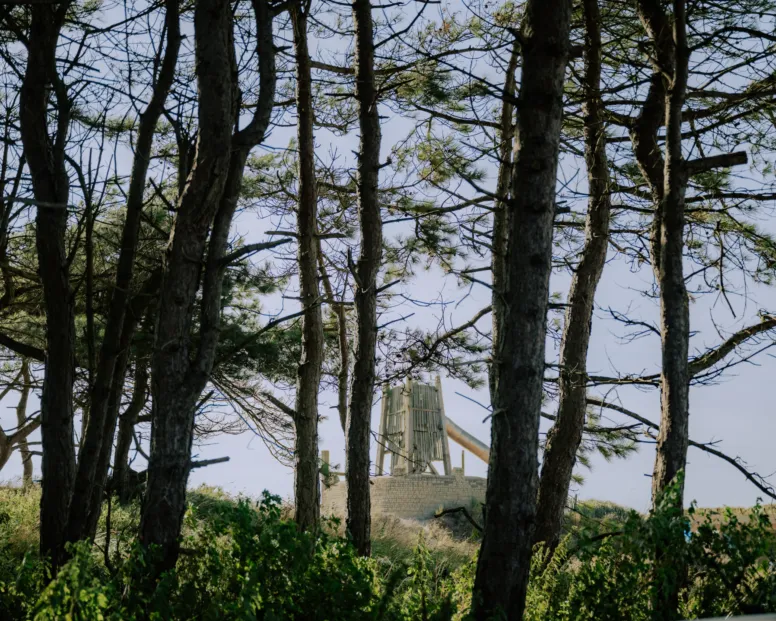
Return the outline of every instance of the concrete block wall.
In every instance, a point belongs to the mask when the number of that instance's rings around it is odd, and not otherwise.
[[[439,508],[452,508],[463,506],[470,508],[473,504],[485,502],[486,479],[478,477],[452,476],[412,475],[408,476],[385,476],[371,478],[371,504],[373,517],[390,514],[400,518],[415,519],[430,519]],[[345,481],[342,480],[328,488],[323,487],[321,509],[324,516],[344,517],[346,512],[346,496],[347,490]]]

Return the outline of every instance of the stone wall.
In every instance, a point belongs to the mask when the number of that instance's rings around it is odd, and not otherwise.
[[[486,479],[478,477],[417,475],[408,476],[385,476],[371,478],[371,504],[373,517],[385,514],[391,514],[400,518],[425,519],[433,517],[434,513],[441,508],[453,508],[461,506],[471,508],[473,504],[483,503],[485,499]],[[322,515],[344,517],[346,510],[346,482],[342,480],[328,488],[322,487]],[[480,515],[477,510],[474,515]]]

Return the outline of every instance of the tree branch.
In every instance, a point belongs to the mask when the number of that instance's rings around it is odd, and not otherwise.
[[[742,165],[748,163],[748,157],[746,152],[739,151],[731,153],[723,154],[691,160],[686,162],[686,167],[689,174],[692,175],[704,172],[717,168],[729,168],[738,165]]]

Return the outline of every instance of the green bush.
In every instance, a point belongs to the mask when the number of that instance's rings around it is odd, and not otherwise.
[[[697,527],[692,529],[698,510],[683,511],[677,508],[677,492],[673,489],[668,491],[656,510],[645,517],[633,512],[625,519],[619,530],[601,533],[580,533],[566,539],[549,563],[544,552],[539,550],[534,558],[533,572],[528,594],[527,621],[549,620],[568,621],[606,620],[611,621],[639,621],[651,619],[656,608],[667,609],[665,594],[678,589],[679,601],[669,613],[672,618],[688,619],[772,612],[776,609],[776,535],[769,519],[758,504],[744,520],[740,519],[731,511],[727,510],[718,524],[715,514],[705,513]]]
[[[435,534],[416,536],[414,550],[407,541],[384,547],[395,555],[360,559],[334,523],[324,523],[316,534],[300,532],[284,512],[278,498],[266,495],[258,502],[233,499],[217,490],[201,489],[190,494],[178,569],[150,582],[147,577],[148,555],[133,540],[139,506],[111,507],[111,540],[102,531],[93,547],[82,543],[71,547],[71,559],[50,583],[37,556],[35,493],[15,495],[0,489],[0,619],[33,619],[41,621],[144,620],[285,620],[462,621],[469,616],[476,559],[461,563],[459,548],[452,552],[454,563],[444,556],[444,548],[429,545]],[[776,535],[767,515],[759,505],[743,516],[729,510],[721,514],[677,510],[674,491],[647,517],[631,512],[612,521],[580,523],[551,556],[537,548],[528,591],[526,621],[650,620],[656,607],[664,605],[664,593],[680,593],[671,616],[684,619],[776,611]]]

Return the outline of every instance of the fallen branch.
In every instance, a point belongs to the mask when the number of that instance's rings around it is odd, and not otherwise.
[[[465,507],[461,506],[456,508],[446,509],[441,510],[434,515],[435,518],[440,518],[447,515],[458,513],[462,513],[469,523],[476,529],[480,532],[483,532],[483,527],[473,518],[469,512]]]

